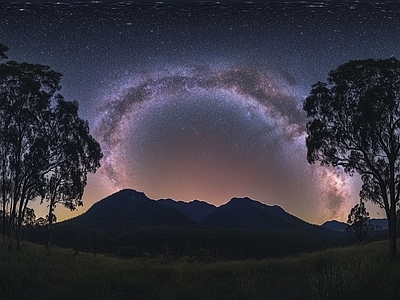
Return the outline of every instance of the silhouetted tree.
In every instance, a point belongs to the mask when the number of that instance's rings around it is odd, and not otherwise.
[[[350,214],[348,215],[348,219],[347,221],[348,225],[346,229],[349,232],[353,233],[356,237],[359,243],[363,242],[367,238],[369,234],[373,229],[372,224],[371,226],[369,214],[366,210],[364,201],[360,201],[360,203],[355,205],[351,210]]]
[[[396,212],[397,218],[397,238],[399,238],[400,236],[400,211],[399,208]]]
[[[368,200],[379,205],[385,210],[388,221],[390,249],[392,255],[396,256],[396,204],[399,200],[400,194],[400,62],[395,58],[380,60],[371,59],[351,61],[340,66],[328,74],[328,83],[319,82],[313,85],[309,96],[305,99],[303,107],[311,119],[307,124],[307,131],[308,135],[306,142],[308,150],[307,157],[310,164],[319,161],[322,165],[341,166],[345,172],[351,175],[355,172],[360,173],[363,184],[360,193],[361,200]]]
[[[0,132],[1,177],[1,186],[3,206],[3,211],[8,211],[9,219],[7,226],[8,244],[10,248],[14,239],[16,239],[18,249],[20,244],[20,231],[29,201],[38,198],[46,199],[49,203],[49,230],[53,219],[52,216],[56,203],[62,203],[69,208],[73,209],[80,204],[88,172],[93,172],[100,166],[101,152],[99,144],[90,136],[87,122],[78,117],[78,103],[65,101],[59,93],[61,74],[54,71],[47,66],[37,64],[19,63],[11,61],[0,64]],[[7,231],[3,227],[3,234]]]
[[[6,131],[8,124],[8,120],[3,110],[0,110],[0,144],[1,166],[1,179],[0,184],[2,203],[2,229],[3,241],[4,245],[6,241],[6,224],[8,223],[6,217],[7,216],[6,209],[6,204],[8,200],[6,197],[7,193],[6,192],[7,188],[6,177],[6,170],[7,166],[6,164],[7,160],[6,158],[8,146],[8,137]],[[8,47],[0,43],[0,60],[7,58],[6,52],[8,51]]]
[[[27,207],[25,212],[24,219],[22,225],[25,226],[34,226],[36,223],[36,216],[33,208],[31,208]]]
[[[6,59],[8,58],[6,54],[7,51],[9,50],[8,47],[0,43],[0,59]]]
[[[46,219],[42,217],[38,217],[40,218],[37,218],[35,222],[35,226],[38,227],[46,226],[48,223]]]
[[[43,195],[44,179],[44,171],[47,165],[46,156],[47,147],[46,140],[47,119],[51,110],[50,101],[60,88],[59,83],[61,74],[53,71],[47,66],[10,61],[0,65],[0,113],[4,119],[5,126],[1,128],[3,138],[1,148],[3,160],[2,166],[3,184],[3,202],[8,204],[9,218],[8,227],[10,248],[12,238],[16,238],[18,248],[20,238],[19,234],[26,208],[29,201]]]
[[[58,97],[57,104],[52,115],[49,128],[48,142],[49,146],[48,156],[49,168],[46,178],[45,195],[44,199],[48,202],[49,211],[48,216],[48,241],[47,246],[49,249],[51,242],[51,227],[55,218],[54,211],[58,202],[71,210],[75,210],[77,206],[81,206],[84,189],[87,183],[87,172],[95,172],[100,165],[100,160],[102,156],[101,150],[99,145],[90,134],[88,123],[78,116],[78,102],[66,102],[62,97]]]

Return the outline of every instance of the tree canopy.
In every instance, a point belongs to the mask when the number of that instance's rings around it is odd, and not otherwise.
[[[89,133],[88,123],[78,116],[78,103],[65,101],[59,92],[61,88],[60,83],[62,74],[52,70],[49,66],[11,61],[0,64],[0,168],[1,178],[0,182],[3,216],[3,237],[8,236],[9,246],[14,238],[19,248],[19,233],[27,211],[31,212],[27,206],[30,201],[40,198],[49,202],[49,226],[54,219],[52,215],[56,204],[61,203],[70,209],[75,209],[77,205],[81,205],[82,194],[87,182],[87,173],[96,171],[100,164],[100,160],[102,156],[100,146]],[[6,58],[4,53],[8,48],[0,44],[0,56]]]
[[[4,59],[8,58],[6,54],[7,51],[9,50],[8,47],[2,44],[0,44],[0,59]]]
[[[340,166],[350,175],[356,173],[360,174],[363,184],[360,193],[361,199],[372,201],[384,209],[388,219],[391,253],[396,256],[396,205],[399,201],[400,193],[400,61],[393,57],[386,59],[373,59],[349,61],[328,74],[327,83],[319,82],[313,85],[310,94],[305,100],[303,104],[304,109],[311,120],[307,123],[307,134],[306,143],[308,151],[307,156],[309,163],[319,162],[323,165]]]
[[[356,237],[359,243],[363,242],[367,237],[369,233],[373,230],[373,226],[371,224],[369,214],[366,209],[364,201],[360,201],[360,203],[355,205],[351,210],[347,220],[348,226],[346,229],[346,231],[353,233]]]

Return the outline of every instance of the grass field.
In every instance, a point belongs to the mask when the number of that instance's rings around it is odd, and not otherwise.
[[[24,242],[22,251],[8,252],[0,245],[0,299],[157,299],[400,299],[400,262],[390,258],[387,242],[379,242],[366,245],[333,249],[281,259],[272,259],[257,261],[233,261],[208,263],[190,262],[185,260],[173,261],[151,258],[125,260],[108,256],[82,253],[77,254],[72,250],[53,247],[50,254],[45,253],[44,247]]]

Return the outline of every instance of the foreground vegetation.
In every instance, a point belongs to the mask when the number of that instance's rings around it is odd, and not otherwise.
[[[173,261],[145,257],[130,259],[122,259],[109,256],[78,253],[68,249],[53,248],[50,253],[46,253],[43,246],[24,242],[22,251],[8,252],[0,245],[0,283],[1,299],[226,299],[398,299],[400,295],[400,262],[393,260],[387,250],[388,246],[387,242],[377,242],[366,245],[333,249],[281,259],[234,261],[207,263],[184,259]]]

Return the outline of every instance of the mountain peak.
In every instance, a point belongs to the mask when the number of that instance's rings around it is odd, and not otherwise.
[[[144,193],[133,189],[125,188],[109,196],[120,195],[125,195],[130,197],[134,196],[147,197]]]
[[[230,202],[231,201],[235,202],[238,201],[256,201],[252,199],[246,196],[247,197],[235,197],[231,198]]]
[[[195,200],[188,202],[181,201],[177,201],[170,199],[161,199],[157,201],[162,204],[178,210],[185,214],[188,217],[198,223],[199,223],[205,219],[207,215],[217,209],[217,207],[204,201]]]
[[[256,204],[262,204],[262,203],[256,200],[254,200],[248,197],[233,197],[230,201],[225,204],[251,204],[249,203]]]
[[[165,206],[158,202],[147,197],[144,193],[131,189],[123,189],[97,202],[82,215],[73,219],[71,223],[82,224],[86,224],[96,228],[107,230],[117,230],[128,231],[137,228],[160,226],[174,227],[187,226],[191,227],[195,224],[191,220],[181,212],[172,208]]]
[[[327,221],[321,225],[321,227],[326,228],[332,230],[343,232],[346,230],[348,224],[343,222],[340,222],[336,220],[329,220],[331,221]]]

